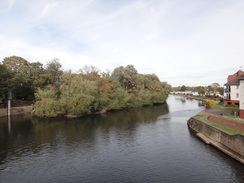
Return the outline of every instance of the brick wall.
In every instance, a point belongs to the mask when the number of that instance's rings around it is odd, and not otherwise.
[[[239,110],[239,114],[240,118],[244,118],[244,110]]]
[[[224,100],[224,105],[226,105],[231,104],[236,105],[237,102],[239,105],[239,100]]]
[[[232,128],[236,129],[237,130],[244,131],[244,123],[240,123],[233,121],[228,120],[226,119],[220,118],[216,116],[211,115],[208,117],[208,121],[209,120],[216,123]]]

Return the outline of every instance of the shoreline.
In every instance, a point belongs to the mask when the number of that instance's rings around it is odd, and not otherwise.
[[[201,120],[197,119],[193,116],[187,122],[188,127],[195,132],[197,137],[201,139],[204,143],[211,145],[226,154],[235,159],[241,163],[244,164],[244,134],[231,134],[225,131],[211,125]]]
[[[21,107],[11,107],[11,116],[15,115],[24,114],[28,114],[32,112],[33,108],[33,106],[23,106]],[[8,116],[8,112],[7,114],[8,108],[0,108],[0,117],[4,117]]]

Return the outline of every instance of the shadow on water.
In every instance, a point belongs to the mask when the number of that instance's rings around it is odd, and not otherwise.
[[[125,111],[114,112],[102,115],[94,115],[71,119],[57,118],[33,118],[29,115],[11,116],[11,130],[6,118],[1,118],[0,129],[0,147],[1,151],[0,160],[0,165],[4,162],[7,157],[11,159],[10,157],[18,158],[29,153],[37,153],[48,146],[51,149],[57,149],[60,145],[65,144],[65,146],[74,146],[78,147],[77,143],[88,148],[93,148],[93,146],[96,142],[98,132],[105,140],[111,131],[116,131],[118,132],[123,131],[128,136],[133,136],[136,130],[136,126],[143,123],[148,124],[156,122],[158,117],[169,112],[167,103],[162,105],[150,106],[146,107],[124,110]]]
[[[232,167],[236,170],[235,172],[235,176],[240,180],[244,180],[244,176],[243,171],[239,171],[242,170],[244,170],[244,165],[239,162],[235,160],[228,155],[224,153],[218,149],[208,144],[207,144],[201,140],[201,139],[196,136],[196,132],[190,128],[188,127],[189,134],[191,138],[191,140],[196,142],[198,142],[194,144],[197,144],[199,146],[201,146],[201,149],[204,149],[210,153],[213,157],[213,158],[217,157],[217,158],[222,160],[218,162],[224,162],[228,164],[230,166],[228,167]],[[224,169],[225,169],[225,167],[221,167]],[[200,152],[199,155],[200,156],[201,156]],[[216,161],[216,165],[217,167],[217,163]]]

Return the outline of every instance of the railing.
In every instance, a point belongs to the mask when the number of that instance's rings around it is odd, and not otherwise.
[[[226,88],[224,89],[225,93],[229,93],[230,92],[230,88]]]
[[[228,96],[224,96],[224,100],[230,100],[230,97]]]

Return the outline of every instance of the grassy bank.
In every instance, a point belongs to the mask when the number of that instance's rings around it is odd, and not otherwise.
[[[217,123],[211,122],[213,121],[208,120],[208,116],[210,115],[205,115],[199,114],[201,115],[197,115],[194,117],[209,124],[215,127],[225,131],[232,134],[244,134],[244,131],[240,131],[233,128],[228,127]],[[222,116],[222,118],[229,119],[227,120],[232,120],[232,119]],[[242,122],[237,120],[233,120],[237,122],[244,123]]]

